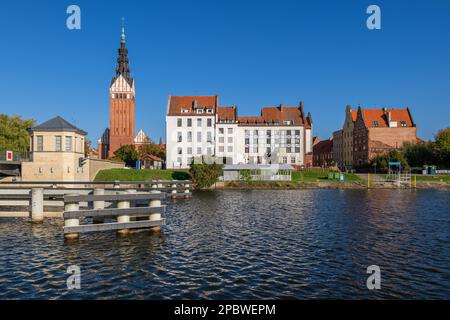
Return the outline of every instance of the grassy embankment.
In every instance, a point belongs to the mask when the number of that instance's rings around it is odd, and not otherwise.
[[[448,175],[417,175],[417,181],[430,182],[450,182],[450,174],[446,174]]]
[[[416,174],[418,175],[413,174],[413,176],[416,176],[417,182],[450,182],[450,174],[436,175],[426,175]],[[389,175],[385,174],[380,174],[378,175],[382,177],[385,178]]]
[[[186,170],[151,170],[143,169],[145,170],[123,169],[108,169],[99,171],[95,178],[95,181],[140,181],[163,180],[190,180],[190,173]]]
[[[292,181],[241,181],[227,182],[224,187],[235,188],[269,188],[292,189],[304,188],[308,185],[318,187],[323,186],[330,187],[330,182],[335,188],[343,184],[336,179],[329,179],[328,177],[329,171],[321,170],[308,170],[306,171],[294,171],[292,174]],[[360,178],[354,174],[344,174],[345,179],[344,182],[349,183],[363,182]]]
[[[191,178],[189,172],[186,170],[144,170],[122,169],[109,169],[100,171],[96,176],[95,181],[139,181],[162,180],[188,180]],[[309,170],[307,171],[292,172],[292,181],[238,181],[225,183],[225,187],[236,188],[282,188],[293,189],[298,188],[305,184],[315,184],[323,182],[331,182],[338,184],[338,179],[328,179],[328,171],[320,170]],[[344,174],[345,178],[345,182],[358,182],[362,181],[360,178],[353,174]]]

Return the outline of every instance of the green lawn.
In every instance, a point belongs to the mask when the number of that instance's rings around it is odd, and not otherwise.
[[[128,169],[108,169],[99,171],[95,178],[95,181],[139,181],[162,180],[190,180],[190,173],[186,170],[154,170],[146,169],[142,170]]]
[[[338,181],[337,179],[333,179],[333,180],[328,179],[328,171],[314,170],[309,170],[307,171],[294,171],[292,174],[292,181],[311,182],[323,182]],[[355,182],[362,181],[359,177],[354,174],[352,174],[344,173],[345,180],[343,181],[348,182]]]
[[[446,182],[450,182],[450,174],[446,174],[448,175],[417,175],[417,181],[434,181],[439,182],[441,181]]]

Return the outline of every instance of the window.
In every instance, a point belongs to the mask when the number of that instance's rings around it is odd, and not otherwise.
[[[178,164],[181,165],[182,161],[182,159],[183,158],[179,157],[177,159]]]
[[[203,109],[196,109],[196,112],[200,114],[203,113]]]
[[[180,147],[178,148],[177,149],[177,153],[178,155],[182,155],[182,148]],[[181,162],[180,160],[179,162]]]
[[[187,149],[187,153],[188,155],[192,155],[192,147],[188,147]]]
[[[72,137],[65,137],[65,151],[70,151],[68,152],[72,151]]]
[[[228,128],[228,134],[233,134],[233,128]]]
[[[406,121],[402,121],[404,120],[400,121],[401,125],[401,127],[407,127]]]
[[[177,121],[177,127],[182,127],[182,118],[178,118]]]
[[[212,155],[212,150],[209,146],[207,149],[207,155]]]
[[[287,160],[288,162],[287,157],[283,157],[282,159],[282,163],[285,164],[287,164]]]
[[[373,121],[373,127],[379,127],[379,125],[378,121]]]
[[[207,132],[207,142],[213,143],[212,142],[212,132]]]
[[[212,119],[210,118],[208,119],[207,120],[207,127],[211,127],[212,125]]]
[[[182,132],[177,132],[177,142],[182,142]]]
[[[245,148],[245,153],[249,153],[249,148],[247,145]]]
[[[55,151],[62,151],[62,137],[60,136],[56,136],[55,139]]]
[[[201,118],[197,118],[197,127],[201,127],[202,125],[202,119]]]
[[[198,155],[202,155],[202,148],[200,147],[197,148],[197,153]]]
[[[192,133],[193,132],[189,131],[187,133],[187,142],[192,142]]]
[[[219,152],[222,153],[224,152],[224,146],[219,146]]]
[[[207,111],[207,113],[213,113],[213,109],[209,108],[205,111]]]
[[[291,164],[295,164],[296,162],[296,158],[295,157],[291,157]]]
[[[233,147],[232,146],[228,146],[227,150],[228,148],[228,152],[233,152]]]
[[[224,134],[224,128],[219,128],[219,134]]]
[[[285,126],[286,125],[292,125],[293,123],[293,121],[292,120],[288,120],[283,122]]]
[[[35,151],[43,151],[43,136],[37,136],[37,150]]]
[[[187,120],[187,127],[192,127],[192,120],[193,119],[189,118]]]
[[[201,132],[197,132],[197,142],[202,142],[202,133]]]
[[[224,137],[219,137],[219,143],[224,143]]]
[[[228,137],[228,143],[233,143],[233,137]]]

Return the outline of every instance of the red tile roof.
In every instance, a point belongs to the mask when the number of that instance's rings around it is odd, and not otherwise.
[[[169,96],[169,104],[167,114],[170,115],[197,115],[211,115],[210,113],[206,113],[206,110],[201,114],[196,113],[194,109],[195,104],[199,108],[205,109],[206,107],[210,107],[213,109],[212,114],[216,114],[216,109],[218,105],[218,96]]]
[[[362,109],[362,115],[365,125],[368,127],[389,127],[388,120],[389,113],[391,120],[397,122],[397,127],[402,127],[401,121],[405,121],[407,127],[413,127],[414,125],[411,115],[408,109]],[[373,123],[377,122],[378,126]]]
[[[225,122],[232,120],[230,121],[236,122],[237,120],[237,109],[235,106],[229,107],[227,107],[221,106],[217,108],[218,121],[227,121]]]
[[[279,106],[277,107],[263,107],[261,110],[261,116],[257,117],[239,117],[239,123],[242,125],[287,125],[285,122],[288,121],[293,123],[289,125],[300,126],[304,125],[309,128],[312,124],[312,120],[310,115],[308,113],[308,116],[304,114],[303,107],[293,107]]]
[[[353,122],[355,122],[357,118],[357,110],[351,110],[351,113]]]

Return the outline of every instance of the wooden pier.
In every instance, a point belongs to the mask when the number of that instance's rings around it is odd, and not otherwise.
[[[114,181],[114,182],[5,182],[0,183],[0,218],[29,218],[34,222],[41,222],[46,218],[64,218],[64,232],[67,237],[75,237],[80,233],[98,231],[116,230],[121,233],[127,233],[130,229],[143,228],[159,228],[165,221],[160,215],[165,212],[165,205],[160,204],[163,199],[188,199],[192,197],[191,189],[192,181],[159,181],[125,182]]]

